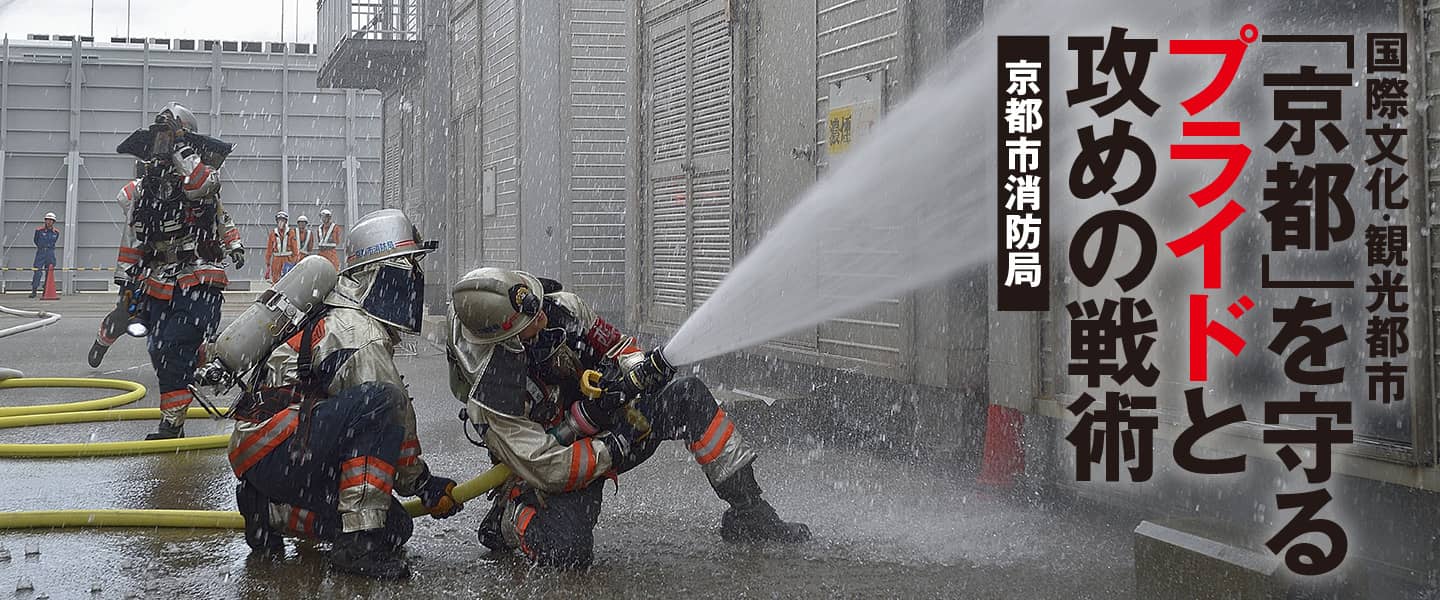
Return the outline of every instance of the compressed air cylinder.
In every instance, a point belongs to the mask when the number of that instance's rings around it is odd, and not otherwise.
[[[302,260],[268,289],[222,332],[208,348],[210,360],[217,360],[234,375],[245,373],[265,359],[275,347],[284,342],[322,302],[337,284],[338,274],[334,266],[326,259],[318,255],[311,255]]]

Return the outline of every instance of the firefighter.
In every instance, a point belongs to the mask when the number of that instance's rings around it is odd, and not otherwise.
[[[137,178],[124,185],[118,198],[129,217],[117,258],[116,283],[132,294],[124,294],[117,310],[106,316],[89,356],[90,364],[96,367],[126,321],[123,305],[133,304],[146,315],[149,354],[158,378],[162,419],[156,431],[145,439],[183,438],[183,421],[193,398],[188,390],[204,338],[215,331],[219,321],[223,289],[229,284],[224,265],[227,258],[239,268],[243,266],[245,249],[233,221],[220,202],[220,172],[203,159],[216,144],[223,149],[212,161],[218,165],[231,146],[199,134],[196,118],[185,106],[172,102],[162,109],[149,129],[137,131],[131,138],[144,137],[147,157],[137,164]]]
[[[313,230],[309,227],[308,216],[302,215],[297,218],[296,233],[296,241],[297,239],[296,252],[297,256],[294,262],[297,262],[310,254],[314,253],[313,242],[314,241]]]
[[[320,213],[321,222],[317,229],[314,247],[316,252],[330,261],[338,270],[341,266],[336,250],[341,243],[341,227],[332,221],[332,212],[328,209],[322,209]]]
[[[420,259],[431,250],[402,212],[389,208],[369,214],[358,223],[347,245],[350,266],[342,272],[318,314],[309,315],[306,325],[271,353],[257,373],[259,393],[237,404],[237,427],[230,442],[229,460],[238,479],[237,504],[246,522],[246,540],[254,551],[275,553],[283,549],[282,535],[332,541],[331,564],[336,570],[381,578],[403,578],[410,573],[400,549],[413,532],[411,518],[391,492],[419,497],[431,516],[444,519],[463,508],[453,495],[455,481],[431,474],[421,455],[413,409],[392,355],[400,333],[420,331],[424,285]],[[298,270],[317,264],[308,260]]]
[[[32,289],[29,295],[30,298],[35,298],[40,288],[41,281],[47,276],[47,269],[56,265],[55,248],[60,236],[60,231],[55,225],[57,218],[53,212],[47,212],[43,218],[43,224],[35,229],[34,236],[34,243],[36,250],[33,263],[34,273],[32,279]]]
[[[275,214],[276,226],[269,234],[265,256],[266,266],[265,278],[272,283],[278,281],[288,268],[298,261],[298,242],[295,229],[288,227],[289,214],[282,210]]]
[[[515,474],[498,495],[479,532],[481,543],[498,552],[518,548],[529,559],[545,566],[584,568],[593,560],[593,530],[601,505],[604,479],[626,472],[650,457],[662,440],[679,440],[686,444],[719,497],[731,505],[721,518],[720,536],[728,542],[761,541],[801,542],[811,535],[804,524],[783,522],[763,497],[751,465],[756,456],[698,377],[672,378],[674,372],[656,352],[641,355],[634,341],[597,316],[577,295],[562,291],[560,283],[518,271],[484,267],[466,274],[452,289],[449,355],[452,393],[467,404],[466,417],[482,434],[495,462],[508,465]],[[594,399],[580,394],[579,375],[586,369],[614,370],[619,364],[642,365],[629,371],[639,398],[634,407],[643,418],[635,420],[616,391]]]

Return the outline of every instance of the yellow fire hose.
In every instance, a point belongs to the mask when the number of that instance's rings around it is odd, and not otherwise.
[[[58,404],[0,407],[0,428],[91,422],[160,419],[160,410],[156,408],[105,410],[133,402],[145,396],[146,390],[142,384],[123,380],[74,378],[13,378],[0,380],[0,389],[69,387],[125,390],[120,394],[95,400]],[[242,529],[243,520],[237,511],[140,509],[81,509],[48,511],[0,512],[0,529],[84,527],[148,527]],[[226,447],[230,436],[222,434],[195,438],[86,443],[38,444],[0,444],[0,457],[42,458],[108,456],[193,450]],[[455,487],[452,493],[461,503],[472,500],[501,485],[512,474],[508,466],[496,465],[484,473]],[[427,514],[418,500],[412,499],[402,503],[412,518]],[[187,417],[203,418],[209,415],[203,408],[190,408]]]
[[[61,413],[102,410],[135,402],[146,395],[146,388],[138,383],[124,380],[106,379],[43,377],[21,377],[0,380],[0,389],[39,388],[83,388],[123,390],[125,393],[94,400],[58,404],[0,407],[0,417]]]
[[[0,381],[0,389],[41,388],[89,388],[123,390],[123,393],[99,399],[59,404],[0,407],[0,428],[120,420],[158,420],[162,416],[159,408],[104,410],[131,403],[144,397],[147,389],[141,384],[126,380],[81,378],[13,378]],[[21,444],[0,444],[0,458],[65,458],[146,454],[222,448],[228,444],[230,435],[220,434],[190,438],[83,443]],[[187,417],[204,418],[209,414],[200,408],[190,408]]]
[[[0,529],[87,527],[141,527],[243,529],[243,519],[236,511],[129,509],[74,510],[11,512],[0,512]],[[458,501],[467,502],[502,484],[512,473],[506,465],[496,465],[484,473],[455,487],[453,494]],[[403,506],[413,518],[427,514],[418,499],[404,501]]]

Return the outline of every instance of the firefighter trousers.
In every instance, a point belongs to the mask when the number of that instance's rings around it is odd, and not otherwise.
[[[648,459],[664,440],[684,441],[714,486],[752,462],[755,455],[734,430],[734,425],[704,383],[694,377],[678,378],[654,396],[639,400],[637,406],[650,422],[651,433],[635,444],[633,468]],[[560,494],[542,494],[523,485],[512,493],[500,519],[504,539],[510,540],[530,559],[543,566],[566,568],[586,568],[593,562],[593,533],[601,508],[605,478],[598,478],[583,489]]]
[[[159,383],[160,403],[163,421],[175,427],[182,425],[188,408],[194,398],[187,388],[193,381],[193,374],[199,360],[205,338],[215,332],[219,324],[222,299],[221,291],[213,286],[200,285],[175,291],[170,299],[164,300],[150,296],[146,299],[146,310],[150,320],[148,352]]]
[[[302,420],[297,409],[282,410],[231,451],[232,466],[252,463],[239,475],[242,482],[236,500],[248,519],[265,518],[273,530],[297,537],[330,541],[341,532],[381,530],[386,540],[397,547],[409,539],[413,529],[412,519],[392,493],[396,465],[405,433],[396,402],[406,400],[403,390],[392,384],[368,382],[316,403],[310,416]],[[255,461],[254,452],[265,453]]]

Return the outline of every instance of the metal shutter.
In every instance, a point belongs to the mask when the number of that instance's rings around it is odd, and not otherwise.
[[[898,0],[820,0],[817,4],[816,39],[817,82],[816,123],[816,152],[826,152],[830,87],[832,83],[867,73],[888,69],[899,61],[901,17]],[[901,350],[908,345],[910,301],[907,297],[883,300],[844,317],[821,323],[818,327],[817,350],[832,363],[883,368],[904,364],[905,357]],[[844,249],[826,248],[820,251],[833,255],[834,260],[822,259],[821,264],[844,264]],[[819,277],[854,277],[842,271],[818,272]],[[896,224],[884,222],[882,214],[874,227],[890,227]],[[827,162],[822,160],[820,168],[822,172]]]
[[[482,53],[481,65],[482,163],[484,171],[493,171],[495,184],[495,215],[485,215],[482,232],[483,261],[485,265],[512,269],[519,267],[519,168],[517,158],[519,135],[518,72],[518,7],[515,0],[495,0],[482,3],[481,27]]]
[[[650,23],[647,59],[650,69],[649,159],[646,210],[650,270],[647,286],[650,320],[660,323],[677,324],[710,295],[729,270],[733,260],[733,235],[731,151],[733,133],[731,32],[726,2],[714,0]]]
[[[626,0],[574,0],[569,10],[571,62],[569,87],[571,172],[567,193],[571,204],[570,277],[566,285],[582,293],[598,311],[619,315],[624,308],[626,209],[630,157],[629,140],[632,75],[628,63],[632,33]]]
[[[382,182],[382,207],[395,208],[401,205],[401,161],[403,130],[400,109],[400,99],[398,93],[386,94],[382,102],[382,134],[384,141],[382,160],[383,167]]]
[[[699,16],[692,9],[691,38],[691,99],[692,143],[690,204],[691,210],[692,310],[710,296],[731,268],[733,256],[732,241],[733,237],[731,157],[733,130],[732,101],[732,67],[730,23],[722,2],[710,3],[712,12]]]

